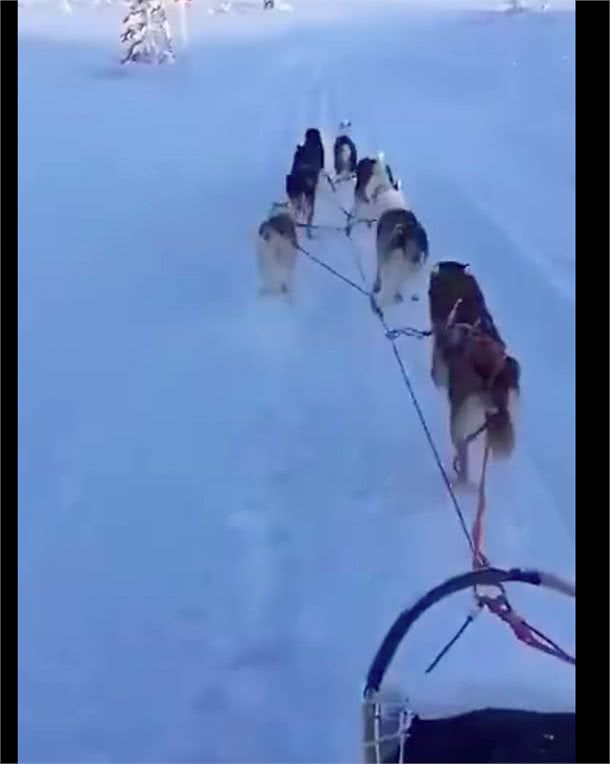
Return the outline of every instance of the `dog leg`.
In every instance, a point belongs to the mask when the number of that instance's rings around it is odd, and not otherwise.
[[[362,216],[364,207],[364,202],[359,199],[360,198],[355,198],[354,203],[348,218],[348,225],[350,234],[352,229],[355,224],[363,220]]]
[[[383,312],[377,301],[377,300],[374,294],[371,294],[369,300],[370,298],[370,305],[373,312],[376,316],[383,319]]]
[[[485,407],[483,397],[478,393],[466,394],[458,403],[452,403],[450,394],[450,426],[451,440],[456,450],[454,465],[457,476],[456,485],[462,488],[470,489],[474,487],[469,478],[468,445],[473,435],[485,422]],[[469,379],[464,375],[461,380],[462,384],[468,387],[477,383],[477,379]],[[456,368],[452,365],[452,373],[455,374]],[[455,388],[455,379],[453,387]]]
[[[456,453],[454,461],[454,470],[456,474],[455,483],[458,485],[465,485],[469,483],[469,474],[468,447],[467,442],[463,440],[456,443]]]
[[[476,483],[470,480],[469,457],[469,447],[466,441],[462,441],[456,445],[456,451],[453,462],[454,476],[450,477],[450,483],[453,489],[460,492],[471,494],[477,492],[479,487]]]
[[[405,275],[404,258],[400,251],[396,250],[388,254],[381,252],[378,256],[379,260],[378,271],[380,279],[380,290],[379,305],[397,304],[403,300],[400,290]]]
[[[293,286],[293,270],[291,267],[287,272],[284,278],[282,285],[282,293],[288,302],[292,303],[293,299],[293,295],[294,291]]]
[[[294,292],[292,285],[288,282],[285,286],[285,290],[283,294],[284,301],[289,305],[294,305],[295,301],[295,297]]]
[[[375,280],[373,286],[373,292],[374,294],[378,294],[381,290],[381,278],[380,273],[378,268]]]
[[[435,386],[438,388],[444,388],[448,387],[449,380],[448,369],[442,358],[441,350],[439,350],[435,340],[433,345],[431,369],[431,377]]]
[[[293,240],[285,237],[278,239],[276,253],[277,283],[277,291],[280,295],[285,297],[290,295],[292,291],[292,283],[297,256],[297,252]]]
[[[269,240],[260,238],[257,247],[257,261],[259,276],[261,281],[261,285],[258,292],[259,296],[267,296],[273,293],[273,284],[274,280],[273,275],[273,264],[274,252],[273,243]]]
[[[315,200],[313,197],[308,204],[307,231],[307,235],[308,239],[312,239],[312,227],[314,215],[315,207]]]

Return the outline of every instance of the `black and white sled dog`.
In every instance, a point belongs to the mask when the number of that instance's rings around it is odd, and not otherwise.
[[[428,258],[429,249],[426,231],[411,210],[401,189],[400,182],[395,180],[383,156],[379,155],[367,171],[369,180],[361,184],[361,193],[366,203],[373,207],[374,217],[377,221],[376,236],[377,272],[373,292],[377,305],[382,307],[403,301],[402,287],[420,273]]]
[[[294,209],[298,221],[307,225],[307,235],[311,238],[311,229],[315,208],[315,199],[319,176],[325,165],[324,149],[319,130],[315,128],[310,128],[306,131],[304,144],[296,148],[290,173],[286,177],[286,193]]]
[[[351,127],[351,122],[347,121],[342,121],[339,126],[339,131],[334,143],[334,160],[335,180],[344,180],[353,177],[356,172],[357,164],[357,150],[353,141],[349,135],[349,131]]]
[[[259,291],[259,295],[283,295],[290,298],[293,292],[293,278],[297,257],[297,239],[296,228],[293,210],[289,202],[280,203],[274,202],[268,217],[259,227],[257,245],[257,258],[258,268],[262,283]]]

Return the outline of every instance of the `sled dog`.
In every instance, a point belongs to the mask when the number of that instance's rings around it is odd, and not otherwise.
[[[355,145],[349,134],[351,123],[347,121],[340,122],[338,134],[335,140],[333,149],[334,159],[334,166],[335,176],[338,181],[352,177],[356,173],[357,163],[357,150]]]
[[[450,436],[456,452],[456,468],[459,482],[468,482],[468,444],[479,434],[486,437],[491,454],[496,457],[507,457],[512,453],[515,442],[512,408],[519,393],[520,367],[516,359],[507,354],[505,345],[494,323],[477,280],[468,270],[468,265],[453,261],[444,261],[437,264],[431,272],[429,283],[429,311],[433,337],[433,346],[431,375],[435,385],[446,390],[450,409]]]
[[[380,308],[403,301],[402,289],[406,283],[420,272],[427,260],[429,249],[426,231],[410,209],[398,182],[394,180],[389,167],[381,154],[372,164],[368,181],[361,183],[360,193],[368,204],[372,205],[377,222],[376,235],[377,273],[373,289],[374,298]]]
[[[283,295],[289,298],[293,292],[293,279],[297,256],[297,240],[294,213],[289,203],[274,203],[268,217],[259,227],[257,245],[257,260],[259,273],[261,280],[260,295]]]
[[[383,159],[383,154],[379,154],[377,158],[365,157],[358,161],[356,168],[356,180],[353,206],[350,214],[347,232],[350,236],[352,225],[357,222],[366,222],[369,229],[374,221],[374,198],[376,189],[391,187],[398,191],[400,190],[400,181],[395,181],[390,167]]]
[[[306,132],[304,144],[296,148],[290,173],[286,177],[286,193],[295,211],[298,222],[307,224],[307,235],[311,238],[311,229],[315,208],[315,197],[320,173],[324,167],[324,151],[319,130],[310,127]]]

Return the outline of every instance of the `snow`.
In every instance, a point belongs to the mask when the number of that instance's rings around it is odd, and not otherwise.
[[[362,296],[305,259],[299,262],[294,306],[258,300],[253,237],[272,200],[280,198],[294,147],[307,126],[320,126],[328,143],[338,122],[348,117],[361,154],[383,150],[429,234],[432,260],[466,260],[484,288],[497,325],[524,368],[516,453],[508,464],[492,464],[488,480],[487,553],[497,566],[532,566],[574,576],[574,17],[572,13],[501,15],[484,12],[425,12],[397,3],[308,3],[295,1],[293,13],[209,16],[205,3],[188,9],[189,46],[180,45],[178,10],[171,10],[178,62],[171,67],[118,69],[121,5],[77,6],[71,15],[53,6],[20,8],[19,67],[19,740],[21,761],[342,761],[359,759],[361,689],[369,662],[396,613],[425,591],[469,566],[468,548],[380,325]],[[425,713],[498,705],[545,710],[574,708],[574,669],[519,644],[504,625],[483,613],[428,678],[423,670],[461,623],[472,602],[467,594],[453,597],[426,614],[402,649],[392,677]],[[567,650],[574,650],[574,603],[551,593],[517,585],[509,591],[515,608]],[[445,464],[450,462],[445,403],[430,381],[428,342],[404,338],[398,345]],[[338,233],[321,232],[306,248],[357,282],[356,256],[370,278],[373,267],[372,233],[360,228],[351,244]],[[424,279],[419,303],[409,301],[388,313],[391,325],[427,326]],[[340,226],[344,218],[328,188],[321,189],[316,220]],[[459,497],[469,523],[474,516],[474,496]]]

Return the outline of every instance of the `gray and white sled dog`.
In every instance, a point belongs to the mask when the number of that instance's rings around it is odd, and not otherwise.
[[[382,307],[403,301],[402,290],[406,283],[420,274],[428,258],[428,240],[425,230],[411,210],[401,189],[400,181],[395,181],[382,153],[381,153],[374,161],[370,171],[370,176],[364,187],[362,192],[372,209],[377,222],[376,235],[377,270],[373,291],[378,306]]]
[[[297,256],[297,237],[294,210],[289,202],[274,202],[268,217],[259,227],[256,252],[258,268],[261,281],[259,295],[283,295],[290,298],[293,291],[293,280]]]

